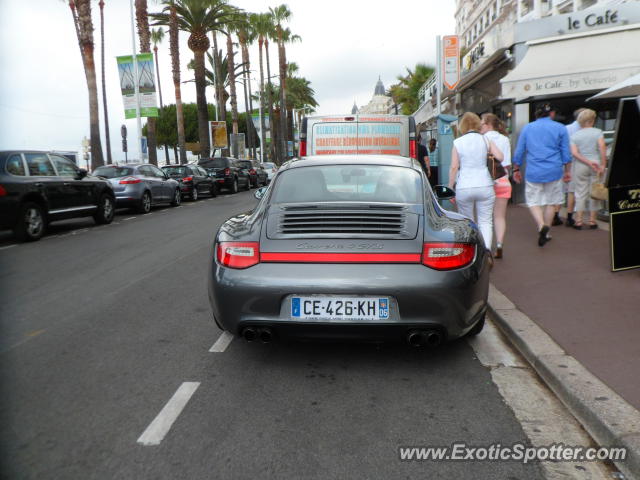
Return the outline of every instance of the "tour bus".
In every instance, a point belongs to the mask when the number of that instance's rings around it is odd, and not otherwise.
[[[370,114],[357,114],[353,115],[337,115],[305,117],[302,122],[300,137],[300,157],[315,155],[360,154],[399,155],[416,159],[416,129],[415,120],[412,116],[400,115]]]

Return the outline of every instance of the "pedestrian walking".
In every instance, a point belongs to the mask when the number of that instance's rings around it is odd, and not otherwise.
[[[526,157],[525,195],[528,206],[537,226],[538,245],[542,247],[550,240],[549,232],[555,211],[555,206],[563,203],[563,179],[568,182],[571,177],[570,171],[571,163],[568,134],[564,125],[555,121],[555,109],[549,104],[545,104],[536,110],[536,120],[526,125],[523,129],[519,137],[513,159],[514,180],[519,183],[522,181],[522,174],[519,169]]]
[[[576,212],[574,228],[580,230],[584,227],[583,216],[586,211],[590,211],[589,229],[597,229],[596,218],[598,210],[603,207],[601,202],[590,197],[592,186],[604,171],[607,163],[606,154],[606,146],[602,130],[595,128],[596,112],[590,109],[583,109],[577,118],[581,128],[570,137],[571,151],[574,158],[574,180],[576,203]]]
[[[430,162],[428,150],[426,146],[421,142],[422,138],[419,132],[417,139],[417,158],[423,170],[429,179],[431,174],[430,167]]]
[[[575,189],[574,185],[575,171],[574,172],[576,161],[572,158],[571,177],[570,182],[565,183],[566,189],[567,218],[565,224],[568,228],[575,224],[573,217],[575,209]],[[579,108],[573,112],[574,120],[572,123],[566,126],[567,131],[569,138],[581,128],[578,122],[578,116],[585,108]],[[561,225],[562,221],[559,217],[559,211],[561,207],[560,204],[557,208],[552,225]]]
[[[492,141],[486,138],[480,133],[481,127],[481,119],[474,113],[468,112],[463,115],[458,127],[461,136],[456,139],[452,150],[449,187],[454,189],[454,181],[456,194],[455,201],[459,213],[476,221],[483,237],[486,248],[491,251],[493,231],[493,212],[495,197],[492,178],[487,167],[487,156],[490,151],[498,161],[503,161],[503,154]]]
[[[438,185],[439,181],[439,161],[438,157],[439,153],[437,150],[437,141],[434,137],[429,140],[429,148],[430,170],[431,174],[429,177],[430,185],[434,186]]]
[[[511,167],[511,150],[510,141],[503,123],[497,116],[491,113],[484,113],[481,118],[481,133],[496,145],[503,155],[502,165],[507,173],[506,175],[494,181],[495,202],[493,213],[493,222],[496,240],[496,249],[494,257],[499,259],[503,257],[503,244],[506,231],[506,215],[508,202],[511,197],[512,191],[511,183],[509,179],[509,175]]]

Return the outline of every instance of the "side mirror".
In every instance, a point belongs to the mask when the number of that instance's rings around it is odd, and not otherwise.
[[[448,200],[455,197],[455,191],[452,189],[446,186],[442,185],[436,185],[433,189],[434,192],[436,196],[439,200]]]
[[[254,192],[254,197],[259,200],[262,199],[266,192],[268,188],[268,187],[265,186],[258,189]]]
[[[76,177],[74,177],[78,180],[80,180],[86,177],[88,174],[87,170],[81,168],[77,170]]]

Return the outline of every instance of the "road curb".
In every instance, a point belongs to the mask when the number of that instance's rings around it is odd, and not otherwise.
[[[518,349],[539,375],[601,447],[626,447],[628,456],[625,461],[614,462],[627,479],[640,480],[637,475],[640,470],[640,413],[575,359],[569,355],[537,324],[517,308],[513,303],[491,284],[489,295],[489,310],[493,316],[495,323]]]

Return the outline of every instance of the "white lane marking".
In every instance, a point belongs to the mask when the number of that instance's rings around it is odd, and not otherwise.
[[[70,233],[73,235],[75,235],[79,233],[83,233],[89,231],[89,229],[87,228],[85,229],[75,230]]]
[[[12,244],[7,246],[1,247],[0,246],[0,250],[2,250],[10,248],[17,246],[17,244]]]
[[[200,382],[184,382],[178,389],[160,412],[138,439],[137,443],[147,446],[159,445],[192,396],[199,387]]]
[[[129,217],[124,219],[123,221],[126,221],[137,218],[138,217],[133,216],[135,217]]]
[[[210,349],[209,352],[214,353],[223,353],[227,348],[232,341],[234,337],[230,332],[224,331]]]

